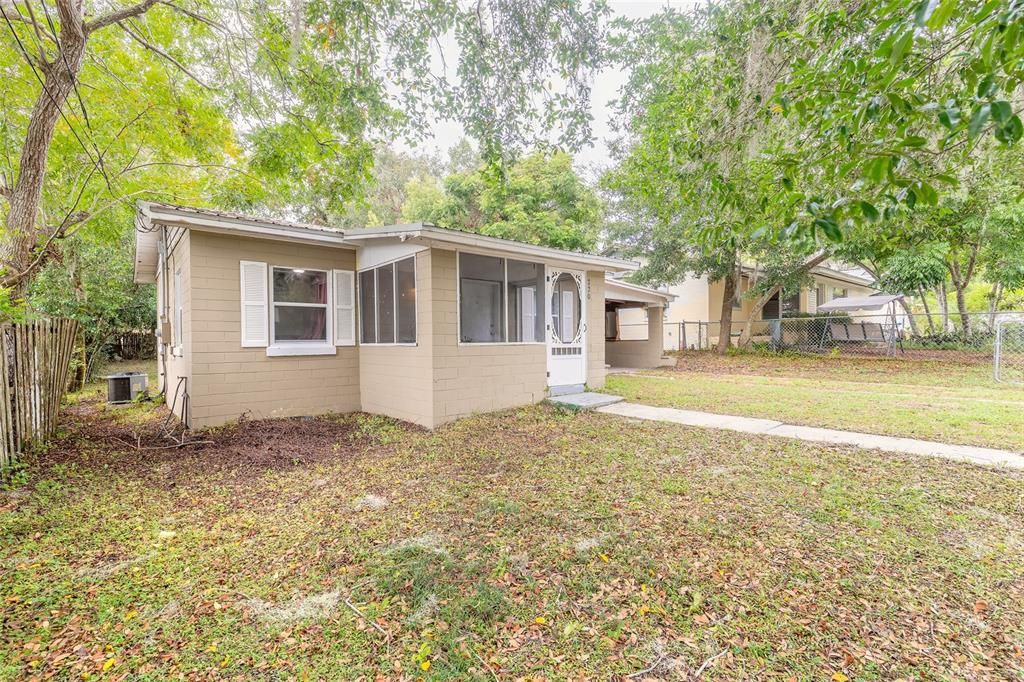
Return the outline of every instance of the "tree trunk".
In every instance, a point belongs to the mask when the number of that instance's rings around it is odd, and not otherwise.
[[[989,314],[989,321],[988,325],[990,330],[994,330],[996,317],[1003,292],[1003,288],[1001,283],[998,282],[993,285],[993,289],[991,296]]]
[[[725,355],[731,343],[731,330],[733,311],[733,302],[738,286],[739,276],[735,262],[723,282],[723,291],[718,342],[716,348],[716,354]]]
[[[920,289],[920,295],[924,309],[925,311],[930,333],[933,334],[935,333],[935,329],[930,310],[927,302],[926,293],[922,286]]]
[[[969,257],[965,266],[961,268],[961,264],[958,254],[954,252],[952,260],[947,261],[947,268],[951,276],[951,281],[954,287],[958,312],[960,316],[961,326],[965,336],[969,335],[971,330],[969,317],[967,311],[965,296],[966,289],[972,280],[977,260],[977,256],[979,248],[978,243],[970,244]]]
[[[965,293],[966,285],[958,285],[954,287],[958,312],[960,316],[961,327],[965,337],[969,335],[971,331],[969,315],[967,310]]]
[[[45,179],[48,153],[62,106],[73,91],[83,62],[87,39],[82,13],[81,3],[75,0],[58,0],[57,5],[60,18],[60,49],[53,61],[42,65],[43,86],[32,110],[20,158],[17,180],[10,193],[5,235],[0,242],[0,266],[7,270],[5,281],[13,289],[14,297],[21,297],[27,288],[34,250],[41,236],[38,228],[39,208]]]
[[[777,294],[780,296],[779,307],[779,315],[781,319],[781,286],[774,286],[765,294],[755,301],[745,324],[739,340],[739,345],[744,347],[749,345],[752,335],[752,323],[757,316],[761,314],[765,305],[771,298]]]
[[[943,332],[949,332],[950,328],[949,311],[947,289],[945,282],[941,282],[937,289],[937,296],[940,309],[940,318]]]
[[[905,298],[901,298],[900,303],[906,314],[910,325],[912,335],[916,337],[920,336],[919,330],[912,309]]]

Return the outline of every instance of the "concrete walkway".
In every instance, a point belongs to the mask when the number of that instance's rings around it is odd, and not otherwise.
[[[849,445],[866,448],[937,457],[991,466],[1000,466],[1024,470],[1024,455],[1012,451],[972,446],[950,444],[906,438],[788,424],[771,420],[650,406],[626,402],[600,407],[594,411],[639,419],[668,422],[691,426],[789,438],[812,442]]]

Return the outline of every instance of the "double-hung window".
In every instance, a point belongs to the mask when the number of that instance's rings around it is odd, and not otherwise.
[[[361,271],[358,278],[360,309],[360,339],[362,344],[416,344],[416,280],[415,257],[409,257],[401,260]]]
[[[257,261],[240,261],[241,347],[266,347],[268,356],[311,355],[334,355],[336,346],[355,345],[355,283],[353,271],[279,266]]]
[[[460,252],[458,259],[459,275],[459,338],[462,343],[528,343],[544,341],[544,266],[540,264]]]
[[[272,267],[272,326],[272,345],[294,344],[299,345],[327,345],[329,341],[328,333],[330,312],[329,305],[329,272],[322,270]]]

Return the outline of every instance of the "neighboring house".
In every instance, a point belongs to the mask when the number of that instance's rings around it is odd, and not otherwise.
[[[141,203],[137,214],[135,281],[157,283],[160,345],[160,385],[173,412],[193,427],[217,425],[244,415],[258,418],[364,411],[392,416],[431,428],[465,415],[537,402],[547,395],[603,387],[605,375],[605,273],[631,271],[637,265],[620,259],[570,252],[419,224],[346,231],[165,204]],[[647,289],[647,301],[617,301],[623,305],[664,306],[671,296]],[[658,336],[652,344],[642,359],[662,355]]]
[[[724,285],[722,281],[709,282],[706,277],[695,277],[663,289],[675,297],[665,310],[664,329],[664,350],[679,350],[682,346],[683,323],[693,323],[686,325],[686,348],[697,344],[697,323],[711,323],[701,332],[709,335],[703,339],[704,345],[717,343]],[[798,291],[777,293],[753,319],[758,320],[769,320],[792,315],[816,313],[817,305],[842,297],[869,296],[878,292],[869,276],[861,270],[842,270],[837,267],[817,266],[811,270],[812,283]],[[751,317],[755,303],[755,297],[745,295],[752,285],[754,272],[753,268],[745,267],[733,306],[732,335],[737,336],[743,326]],[[648,322],[641,311],[625,311],[619,316],[620,337],[624,339],[646,338]]]

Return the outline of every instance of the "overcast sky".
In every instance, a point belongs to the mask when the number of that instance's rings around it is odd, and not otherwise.
[[[593,84],[591,108],[595,143],[592,147],[578,151],[576,155],[577,165],[587,176],[591,176],[593,171],[607,166],[607,141],[611,136],[610,118],[613,113],[608,103],[617,97],[619,88],[624,84],[627,74],[622,70],[609,68],[597,73]],[[608,3],[614,17],[642,18],[656,13],[667,6],[680,8],[694,4],[694,0],[674,0],[670,2],[663,0],[612,0]],[[448,149],[461,139],[464,135],[462,126],[458,122],[436,120],[432,124],[430,137],[417,147],[423,152],[437,152],[444,158]],[[453,37],[442,46],[446,52],[458,50]]]

